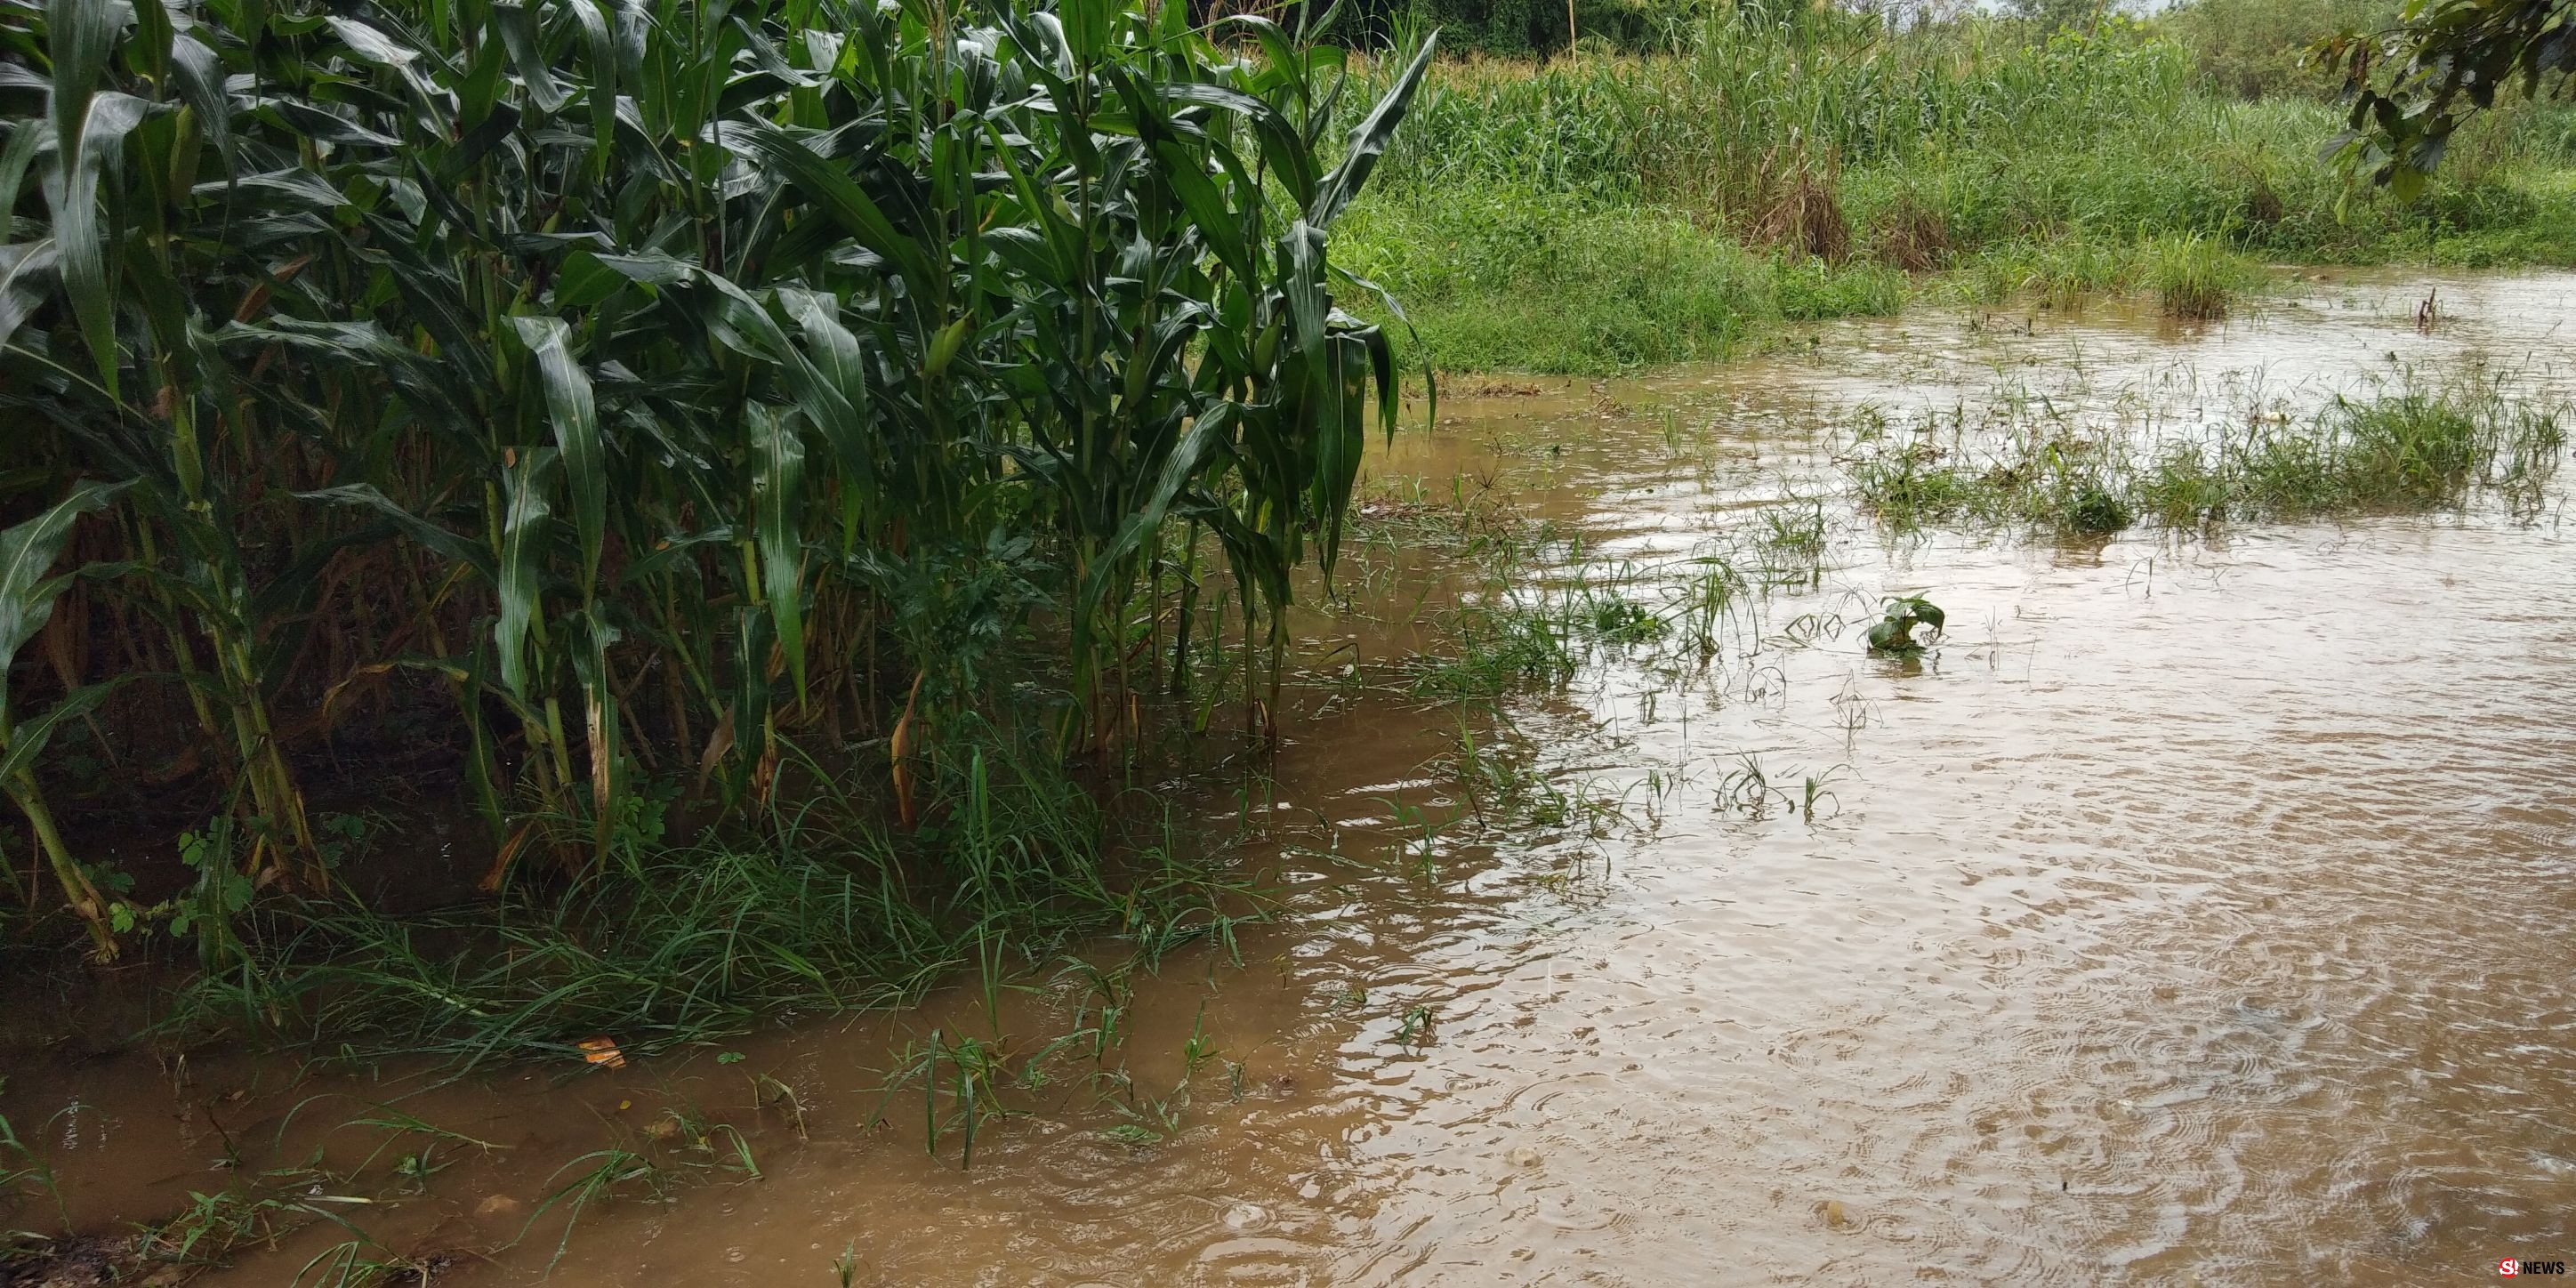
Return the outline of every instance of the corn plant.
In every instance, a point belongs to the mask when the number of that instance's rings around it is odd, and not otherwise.
[[[1384,152],[1431,58],[1427,45],[1343,134],[1341,56],[1250,17],[1195,31],[1184,7],[1085,0],[972,8],[941,0],[440,0],[418,5],[235,0],[0,0],[0,403],[19,426],[0,465],[10,528],[0,590],[0,661],[46,628],[67,548],[88,573],[53,617],[55,674],[14,671],[9,689],[52,698],[36,719],[0,720],[0,775],[84,918],[101,903],[44,810],[42,744],[54,723],[95,712],[132,742],[145,727],[193,730],[163,774],[196,770],[244,826],[246,875],[316,888],[330,881],[305,818],[309,749],[360,714],[437,700],[491,842],[489,883],[529,852],[592,868],[616,843],[643,774],[682,780],[720,809],[774,798],[785,744],[802,732],[891,731],[892,794],[947,717],[992,704],[1015,640],[1058,640],[1056,744],[1066,755],[1121,739],[1139,709],[1136,642],[1176,616],[1185,658],[1203,547],[1231,574],[1244,649],[1275,661],[1297,567],[1332,567],[1365,434],[1392,431],[1398,406],[1388,337],[1340,311],[1326,236]]]

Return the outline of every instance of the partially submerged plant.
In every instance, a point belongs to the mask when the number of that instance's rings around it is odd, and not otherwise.
[[[1946,622],[1943,609],[1918,595],[1890,598],[1886,603],[1883,619],[1869,629],[1865,638],[1869,652],[1884,655],[1907,655],[1920,652],[1929,640],[1918,640],[1914,633],[1917,627],[1929,627],[1935,640]]]
[[[2107,534],[2125,528],[2133,521],[2134,515],[2125,501],[2117,494],[2095,483],[2080,488],[2068,502],[2065,513],[2067,526],[2075,532],[2087,534]]]
[[[2173,318],[2198,321],[2222,318],[2228,313],[2231,301],[2249,287],[2256,273],[2239,258],[2231,254],[2218,239],[2199,235],[2162,238],[2147,247],[2148,271],[2164,314]]]

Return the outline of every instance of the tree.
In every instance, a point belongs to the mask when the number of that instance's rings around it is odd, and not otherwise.
[[[2318,44],[2315,55],[2324,63],[2342,70],[2352,104],[2347,129],[2337,140],[2332,157],[2345,171],[2391,187],[2403,199],[2417,195],[2442,158],[2454,129],[2472,114],[2494,107],[2499,93],[2518,85],[2526,95],[2566,94],[2576,62],[2576,0],[2409,0],[2397,27],[2368,35],[2348,32]]]

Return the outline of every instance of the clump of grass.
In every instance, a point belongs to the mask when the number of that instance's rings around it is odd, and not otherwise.
[[[2066,510],[2066,524],[2072,531],[2088,534],[2099,534],[2116,532],[2129,526],[2135,519],[2129,503],[2120,495],[2100,485],[2087,485],[2076,491]]]
[[[1791,256],[1839,264],[1850,256],[1852,241],[1850,225],[1837,200],[1833,175],[1812,165],[1803,155],[1794,155],[1783,163],[1776,154],[1764,157],[1758,181],[1764,190],[1761,209],[1750,228],[1752,239]]]
[[[2478,488],[2491,488],[2512,501],[2529,498],[2552,473],[2566,439],[2561,409],[2522,403],[2484,386],[2436,391],[2408,390],[2375,398],[2339,398],[2308,421],[2259,421],[2209,447],[2177,450],[2160,463],[2159,481],[2191,480],[2182,495],[2225,495],[2224,509],[2209,506],[2202,512],[2292,516],[2324,513],[2420,510],[2460,505]],[[2169,519],[2191,512],[2167,511]]]
[[[1412,353],[1442,369],[1585,373],[1726,357],[1755,347],[1768,330],[1783,321],[1894,312],[1909,295],[1904,273],[1882,264],[1757,253],[1744,248],[1733,231],[1677,206],[1607,203],[1507,184],[1390,198],[1354,211],[1337,236],[1334,253],[1356,274],[1384,284],[1401,299],[1422,344]]]
[[[1872,253],[1882,262],[1913,273],[1947,267],[1956,248],[1946,220],[1940,213],[1909,190],[1879,213],[1872,223],[1870,238]]]
[[[2165,316],[2194,321],[2224,317],[2234,302],[2260,285],[2264,277],[2259,266],[2215,235],[2197,232],[2152,237],[2139,241],[2118,240],[2077,230],[2049,236],[2019,238],[1986,248],[1965,266],[1955,289],[1976,301],[1993,304],[2024,293],[2053,311],[2078,312],[2099,295],[2141,291],[2154,297]]]
[[[2220,521],[2419,511],[2465,505],[2483,490],[2519,512],[2535,504],[2566,443],[2564,409],[2508,396],[2493,381],[2465,381],[2432,388],[2406,387],[2371,395],[2339,397],[2303,417],[2259,408],[2163,443],[2145,440],[2117,426],[2092,432],[2064,422],[1974,428],[1954,423],[1949,441],[1867,425],[1846,467],[1860,502],[1882,520],[1901,529],[1943,524],[2041,527],[2079,535],[2109,534],[2144,519],[2176,527]]]
[[[14,1218],[24,1195],[40,1194],[48,1200],[65,1228],[69,1228],[69,1216],[53,1168],[23,1140],[6,1116],[0,1116],[0,1217]],[[5,1252],[12,1242],[38,1242],[44,1237],[33,1232],[11,1230],[0,1236],[0,1252]],[[6,1077],[0,1077],[0,1090],[6,1089]]]
[[[1440,700],[1489,703],[1523,685],[1556,685],[1571,677],[1580,665],[1575,623],[1549,605],[1507,600],[1465,605],[1446,616],[1447,647],[1438,653],[1412,659],[1411,690],[1416,696]]]
[[[2145,253],[2146,273],[2166,316],[2189,320],[2210,320],[2225,316],[2232,302],[2258,278],[2258,272],[2240,257],[2229,253],[2215,238],[2194,234],[2160,239],[2150,244]]]

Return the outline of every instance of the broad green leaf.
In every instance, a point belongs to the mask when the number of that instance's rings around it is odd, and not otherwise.
[[[112,398],[119,394],[120,355],[115,333],[108,264],[110,231],[101,225],[100,174],[134,128],[152,109],[151,103],[120,92],[84,94],[81,117],[57,137],[56,161],[44,184],[59,254],[59,271],[84,340],[92,354],[103,387]],[[79,9],[89,0],[57,0]]]
[[[502,682],[511,693],[532,700],[526,642],[530,627],[542,612],[544,532],[551,514],[549,499],[557,451],[549,447],[520,448],[504,473],[505,518],[502,525],[496,589],[499,610],[493,630]]]
[[[1086,618],[1099,609],[1120,566],[1150,535],[1159,532],[1172,506],[1235,424],[1236,406],[1220,402],[1198,417],[1166,457],[1151,489],[1121,525],[1116,537],[1096,556],[1084,580],[1077,603],[1077,617]]]
[[[394,527],[425,548],[474,570],[487,585],[496,582],[498,569],[491,551],[483,545],[469,540],[403,508],[369,484],[350,484],[335,488],[296,493],[297,498],[369,509],[392,521]]]
[[[490,6],[491,20],[509,54],[532,101],[545,113],[557,112],[572,95],[555,78],[543,53],[534,15],[526,5],[502,0]]]
[[[548,413],[566,472],[582,560],[581,592],[586,606],[595,596],[605,531],[608,485],[606,456],[589,376],[569,352],[569,327],[562,319],[549,316],[521,316],[513,319],[520,338],[536,356]]]
[[[1239,279],[1250,281],[1256,277],[1239,219],[1194,156],[1177,142],[1166,138],[1153,144],[1164,175],[1216,255]]]
[[[51,278],[58,258],[55,244],[50,238],[35,242],[0,246],[0,345],[5,345],[31,312],[43,300],[45,282]]]
[[[13,781],[32,770],[38,762],[54,731],[64,720],[77,719],[94,711],[114,692],[141,675],[129,672],[99,683],[75,687],[42,713],[7,730],[4,750],[0,750],[0,781]]]
[[[1369,113],[1352,131],[1346,143],[1341,164],[1322,180],[1307,218],[1318,227],[1330,227],[1358,194],[1401,123],[1433,57],[1437,42],[1437,32],[1425,40],[1417,56]]]
[[[803,551],[800,532],[805,451],[793,415],[757,402],[746,408],[745,423],[759,457],[755,485],[756,529],[764,596],[795,686],[802,695],[806,678],[806,644],[802,619]]]
[[[926,287],[934,270],[922,247],[896,230],[879,206],[845,173],[769,122],[755,120],[727,128],[726,142],[758,153],[782,170],[793,184],[864,246],[888,259],[911,281]]]
[[[44,510],[0,533],[0,675],[5,675],[20,649],[46,624],[64,582],[46,575],[59,556],[79,516],[104,508],[130,485],[81,482]]]
[[[10,212],[15,210],[27,176],[42,144],[52,137],[51,124],[35,118],[22,118],[10,123],[9,143],[0,150],[0,244],[17,240],[16,219]]]

